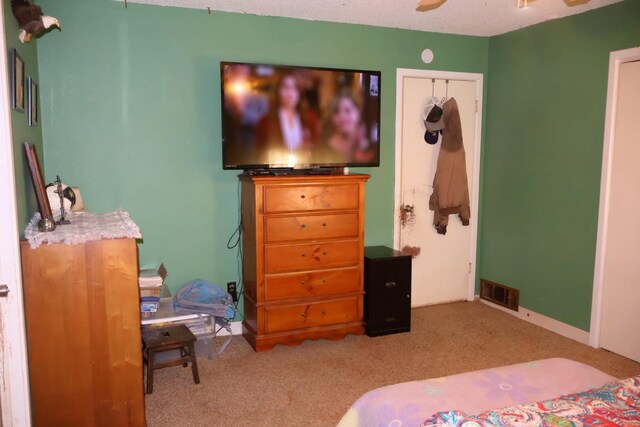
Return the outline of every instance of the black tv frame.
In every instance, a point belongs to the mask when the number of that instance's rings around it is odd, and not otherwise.
[[[380,167],[380,150],[382,122],[382,71],[370,70],[313,66],[278,64],[271,63],[231,61],[221,60],[220,65],[220,90],[221,122],[221,143],[223,170],[244,170],[246,174],[255,175],[286,175],[313,174],[324,175],[340,173],[344,168],[359,167]],[[225,164],[224,154],[225,140],[225,122],[223,118],[225,94],[224,89],[224,69],[225,65],[246,65],[252,67],[257,67],[261,66],[278,68],[301,69],[351,73],[365,73],[378,76],[378,90],[377,99],[379,116],[378,121],[378,140],[376,144],[376,152],[375,161],[369,162],[323,163],[300,163],[292,166],[279,164]]]

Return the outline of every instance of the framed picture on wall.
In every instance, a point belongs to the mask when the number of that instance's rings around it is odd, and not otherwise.
[[[17,52],[15,48],[12,48],[10,61],[11,77],[12,108],[19,112],[24,112],[25,102],[25,66],[24,62]]]
[[[39,117],[38,104],[38,86],[35,82],[32,77],[29,77],[27,82],[28,96],[28,122],[29,126],[35,126],[38,122]]]

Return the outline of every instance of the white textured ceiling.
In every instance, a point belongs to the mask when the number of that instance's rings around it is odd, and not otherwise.
[[[243,13],[270,16],[278,16],[313,20],[360,24],[454,34],[485,36],[501,34],[549,20],[580,13],[622,1],[623,0],[592,0],[586,4],[568,7],[563,0],[530,0],[527,8],[516,8],[517,0],[447,0],[439,9],[423,12],[416,11],[417,0],[126,0],[130,3],[138,3],[208,10]]]

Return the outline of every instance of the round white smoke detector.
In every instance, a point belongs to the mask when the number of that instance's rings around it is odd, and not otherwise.
[[[424,63],[428,64],[432,62],[434,58],[434,54],[433,54],[432,50],[427,48],[428,49],[424,49],[421,55],[421,58]]]

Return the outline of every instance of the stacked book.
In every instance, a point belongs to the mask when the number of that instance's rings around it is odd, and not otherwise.
[[[154,316],[158,309],[161,291],[164,280],[167,274],[166,270],[162,264],[159,269],[146,269],[140,270],[138,279],[140,291],[141,303],[141,318],[150,318]]]

